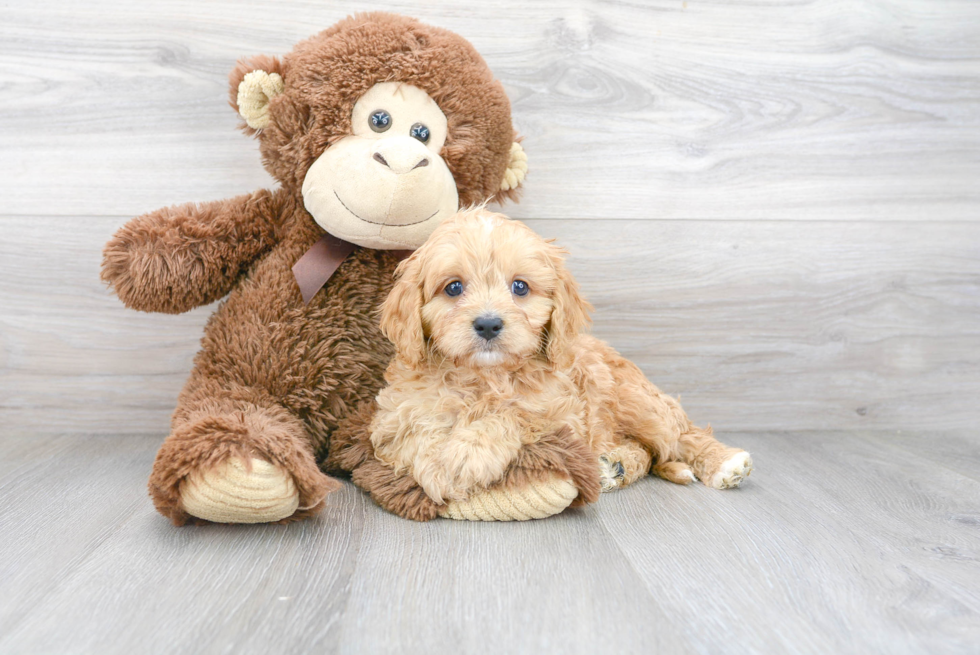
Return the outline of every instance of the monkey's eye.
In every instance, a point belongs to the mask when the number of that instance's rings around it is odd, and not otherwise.
[[[369,124],[372,130],[376,132],[384,132],[390,128],[392,121],[391,115],[385,110],[380,109],[373,112],[369,117]]]
[[[463,291],[463,285],[459,280],[449,283],[445,288],[445,292],[448,296],[453,297],[459,296]]]
[[[518,296],[526,296],[529,292],[529,285],[525,281],[521,280],[515,280],[512,284],[512,293]]]
[[[410,130],[410,136],[417,139],[423,143],[427,143],[430,137],[430,132],[428,127],[421,123],[415,123]]]

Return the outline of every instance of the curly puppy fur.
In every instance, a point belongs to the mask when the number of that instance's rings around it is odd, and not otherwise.
[[[440,225],[425,244],[398,267],[396,284],[382,308],[382,329],[396,346],[396,356],[386,371],[387,386],[380,392],[370,437],[375,456],[395,474],[411,475],[434,503],[461,500],[506,478],[514,465],[540,445],[563,434],[567,448],[584,445],[592,470],[598,469],[597,456],[612,457],[624,467],[622,484],[630,483],[650,470],[672,481],[687,484],[695,476],[717,487],[713,480],[725,462],[742,451],[724,446],[707,431],[692,425],[678,403],[651,384],[638,368],[602,341],[583,333],[591,306],[581,298],[578,286],[564,265],[564,251],[540,238],[522,223],[480,209],[462,212]],[[496,321],[493,337],[487,333],[486,320]]]
[[[158,510],[179,525],[190,520],[180,504],[180,485],[190,471],[210,468],[229,456],[248,454],[279,464],[294,477],[300,492],[299,507],[316,508],[335,484],[317,468],[316,457],[326,457],[330,434],[359,403],[372,400],[382,384],[384,369],[394,351],[378,330],[377,309],[391,288],[397,255],[358,247],[307,306],[303,302],[290,268],[324,233],[304,207],[301,189],[306,170],[329,145],[351,132],[350,115],[357,98],[379,81],[400,81],[426,90],[449,119],[449,134],[441,154],[453,174],[462,203],[514,197],[514,192],[498,192],[514,136],[507,95],[472,46],[456,34],[390,13],[356,15],[297,45],[295,50],[281,59],[262,57],[240,63],[230,76],[232,99],[245,73],[257,68],[282,75],[286,90],[269,103],[270,125],[259,132],[243,126],[244,131],[258,137],[264,165],[281,187],[210,203],[181,205],[141,215],[121,228],[105,248],[101,275],[127,306],[143,311],[179,313],[230,295],[208,322],[199,354],[173,417],[172,432],[157,455],[148,488]]]

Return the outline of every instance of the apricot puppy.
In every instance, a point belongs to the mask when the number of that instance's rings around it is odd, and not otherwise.
[[[436,504],[463,500],[499,481],[522,448],[562,429],[583,440],[597,457],[604,491],[629,484],[650,471],[677,484],[686,484],[697,479],[714,488],[737,487],[753,468],[748,452],[722,445],[709,430],[694,427],[676,400],[661,393],[638,368],[600,340],[584,333],[591,307],[580,295],[578,286],[563,264],[565,251],[545,241],[521,223],[479,208],[461,212],[442,223],[420,249],[399,265],[396,284],[383,306],[381,328],[398,350],[386,373],[387,387],[380,392],[370,436],[376,457],[401,473],[409,473]]]

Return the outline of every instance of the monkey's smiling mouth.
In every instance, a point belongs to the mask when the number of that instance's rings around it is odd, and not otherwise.
[[[343,207],[352,215],[364,222],[376,225],[396,227],[406,227],[423,223],[432,219],[440,210],[438,209],[425,219],[411,223],[394,225],[387,223],[368,220],[358,215],[346,205],[340,197],[336,190],[334,190],[334,195]]]

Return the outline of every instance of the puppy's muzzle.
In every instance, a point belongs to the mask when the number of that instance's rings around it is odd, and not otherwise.
[[[474,319],[473,326],[476,333],[482,338],[489,342],[497,337],[503,329],[504,324],[502,318],[495,316],[485,316]]]

